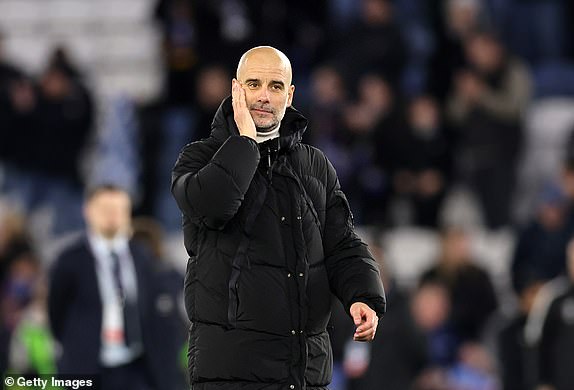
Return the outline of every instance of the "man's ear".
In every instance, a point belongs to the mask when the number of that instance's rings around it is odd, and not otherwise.
[[[295,88],[295,86],[290,84],[288,92],[288,98],[287,105],[289,108],[292,104]]]

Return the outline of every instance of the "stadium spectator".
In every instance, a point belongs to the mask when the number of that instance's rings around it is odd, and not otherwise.
[[[422,278],[415,292],[412,303],[413,314],[417,324],[426,333],[429,356],[428,364],[416,379],[413,388],[417,390],[441,390],[452,389],[485,390],[497,390],[497,384],[494,376],[493,363],[491,356],[480,343],[461,340],[453,322],[450,287],[438,279]]]
[[[331,41],[333,45],[331,58],[340,70],[348,85],[357,85],[362,74],[369,73],[378,74],[392,84],[393,87],[399,87],[406,60],[403,37],[397,24],[394,6],[390,0],[361,0],[361,17],[357,24],[347,31],[342,31],[338,39]]]
[[[518,291],[519,299],[519,310],[517,314],[503,325],[496,338],[497,346],[497,353],[500,369],[501,382],[504,390],[518,390],[531,389],[535,388],[537,367],[536,366],[536,352],[534,347],[528,344],[525,335],[525,330],[528,317],[532,309],[536,295],[539,291],[543,283],[534,279],[532,279],[523,285],[520,291]]]
[[[457,129],[456,154],[457,165],[461,179],[471,187],[476,194],[482,208],[486,225],[490,230],[510,225],[510,212],[515,181],[516,165],[521,149],[522,118],[530,98],[530,77],[528,71],[518,59],[509,55],[495,36],[487,32],[476,32],[465,41],[465,51],[469,66],[457,74],[453,90],[448,102],[448,110],[449,118]]]
[[[25,217],[18,212],[8,202],[0,201],[0,284],[2,284],[7,274],[12,262],[23,256],[29,256],[32,252],[32,247],[31,242],[27,234],[27,227]]]
[[[433,0],[426,3],[425,9],[435,40],[435,49],[429,61],[428,68],[429,72],[428,79],[428,88],[440,102],[444,102],[452,88],[455,74],[463,68],[467,63],[465,55],[464,43],[472,33],[478,29],[486,27],[485,12],[481,0]]]
[[[494,367],[494,362],[491,355],[485,347],[479,343],[467,343],[462,346],[458,352],[458,358],[457,363],[446,372],[447,389],[454,389],[477,390],[499,390],[499,385],[496,376],[496,371]]]
[[[194,102],[195,79],[197,71],[200,65],[201,57],[198,46],[199,42],[197,22],[198,16],[191,0],[160,0],[157,5],[155,12],[155,17],[159,22],[163,32],[163,46],[165,81],[165,88],[164,95],[166,102],[169,106],[178,106],[187,105]]]
[[[548,281],[558,276],[566,274],[566,247],[574,232],[574,221],[569,218],[567,200],[561,188],[554,184],[548,184],[541,192],[538,208],[535,218],[517,233],[517,243],[513,255],[511,272],[513,287],[518,292],[522,291],[532,280]]]
[[[358,223],[381,225],[386,220],[385,215],[389,191],[389,181],[387,169],[388,161],[387,147],[392,148],[386,142],[392,135],[399,124],[400,116],[400,99],[387,81],[376,73],[369,73],[362,76],[357,87],[357,99],[346,107],[344,114],[344,118],[348,140],[347,147],[351,154],[350,166],[353,173],[352,181],[348,183],[349,201],[353,205]]]
[[[47,313],[47,283],[43,269],[38,268],[38,272],[34,277],[31,290],[31,300],[24,310],[13,332],[10,344],[9,363],[9,373],[31,375],[52,375],[57,373],[56,360],[56,351],[55,342],[49,328]],[[46,389],[56,390],[55,386],[47,386]]]
[[[379,143],[381,147],[380,152],[387,161],[388,171],[392,181],[392,190],[395,197],[407,202],[411,211],[410,224],[432,228],[436,228],[438,223],[438,216],[442,202],[448,188],[450,157],[450,147],[446,132],[442,123],[440,109],[437,103],[432,97],[422,95],[412,99],[407,108],[406,124],[391,130]]]
[[[421,282],[432,281],[438,282],[446,286],[451,304],[451,324],[461,342],[474,341],[480,340],[481,334],[489,317],[497,308],[498,304],[496,294],[488,273],[472,260],[470,246],[470,237],[466,231],[458,227],[449,227],[443,230],[441,237],[441,254],[435,265],[423,272],[420,278]]]
[[[19,162],[18,158],[26,153],[25,143],[29,136],[32,127],[37,125],[35,114],[37,102],[36,90],[33,81],[18,68],[11,64],[4,58],[3,47],[3,36],[0,34],[0,166],[7,170],[12,165]],[[0,182],[0,189],[6,191],[7,187],[6,178]]]
[[[0,336],[3,342],[1,345],[0,368],[1,372],[6,372],[9,362],[9,356],[10,340],[14,337],[14,333],[33,299],[35,287],[40,269],[40,265],[35,257],[30,254],[22,254],[11,262],[6,276],[4,282],[1,286],[0,295]]]
[[[310,101],[306,110],[309,114],[313,132],[306,132],[303,139],[324,151],[337,171],[342,187],[346,189],[351,187],[349,182],[354,172],[350,163],[351,155],[348,146],[349,137],[344,128],[343,112],[347,102],[347,93],[342,76],[332,65],[321,65],[314,69],[311,75],[310,90]]]
[[[91,95],[79,77],[78,73],[59,47],[42,74],[37,89],[28,79],[22,79],[12,85],[11,96],[12,107],[6,132],[9,136],[9,142],[3,146],[7,152],[5,158],[5,178],[4,189],[10,198],[21,205],[26,212],[33,212],[46,205],[54,213],[52,233],[60,234],[82,228],[81,208],[82,176],[80,170],[80,161],[87,146],[93,125],[93,105]]]
[[[552,301],[544,319],[541,337],[538,345],[539,355],[537,360],[539,365],[539,377],[537,390],[566,390],[574,388],[574,372],[570,363],[574,358],[574,351],[571,347],[574,340],[574,241],[570,240],[567,251],[568,263],[568,276],[570,284],[567,290]]]
[[[26,230],[27,226],[23,216],[19,214],[6,202],[0,200],[0,302],[11,301],[9,294],[15,291],[7,286],[12,284],[11,278],[12,268],[14,263],[23,259],[29,259],[34,257],[30,240],[27,235]],[[10,343],[10,338],[14,327],[13,314],[6,306],[6,310],[0,309],[0,373],[4,373],[8,366],[8,350]]]
[[[31,145],[32,149],[28,159],[22,159],[21,164],[28,167],[32,171],[63,179],[71,185],[77,185],[81,180],[81,175],[79,171],[79,163],[81,155],[85,148],[92,129],[93,123],[94,110],[91,95],[78,77],[79,73],[72,64],[67,61],[58,60],[60,48],[56,50],[55,58],[41,76],[40,81],[38,112],[38,127],[34,133],[35,142]]]
[[[460,344],[460,340],[452,324],[451,302],[449,289],[443,282],[437,279],[421,279],[413,294],[411,302],[411,308],[413,317],[417,326],[425,335],[428,360],[424,372],[420,375],[424,378],[436,369],[441,371],[446,369],[456,362],[457,352]]]

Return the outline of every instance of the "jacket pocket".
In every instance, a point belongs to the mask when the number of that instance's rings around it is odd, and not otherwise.
[[[331,345],[328,333],[325,330],[315,335],[309,335],[306,340],[307,358],[307,365],[305,375],[305,380],[309,386],[327,386],[330,382],[332,378],[332,365],[333,359]]]
[[[239,278],[241,271],[240,267],[232,266],[232,270],[229,281],[229,293],[228,314],[227,314],[230,327],[235,328],[237,324],[238,311],[239,305],[239,301],[238,284]]]

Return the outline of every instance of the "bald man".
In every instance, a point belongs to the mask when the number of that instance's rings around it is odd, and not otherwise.
[[[189,340],[189,373],[193,389],[327,389],[332,374],[332,354],[326,326],[330,319],[331,292],[342,302],[356,327],[355,341],[371,341],[374,337],[378,322],[385,310],[385,296],[378,269],[366,246],[355,234],[349,205],[340,187],[333,167],[322,152],[300,142],[308,121],[291,106],[295,89],[289,59],[279,50],[267,46],[250,49],[240,59],[236,76],[232,81],[232,96],[223,101],[214,118],[210,137],[187,145],[180,154],[172,175],[172,192],[183,214],[184,241],[189,257],[185,287],[186,310],[192,323]]]

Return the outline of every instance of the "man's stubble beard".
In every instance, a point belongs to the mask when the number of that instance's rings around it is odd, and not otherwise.
[[[255,109],[259,109],[270,110],[272,115],[272,121],[270,125],[266,126],[259,126],[256,122],[254,115],[251,116],[254,122],[257,133],[267,133],[277,128],[280,124],[282,117],[280,118],[275,109],[269,107],[265,105],[256,104],[252,104],[249,108],[251,110]],[[283,115],[284,117],[284,112]]]
[[[262,127],[256,126],[256,129],[257,133],[266,133],[270,132],[275,129],[276,129],[279,124],[279,122],[274,121],[270,126]]]

